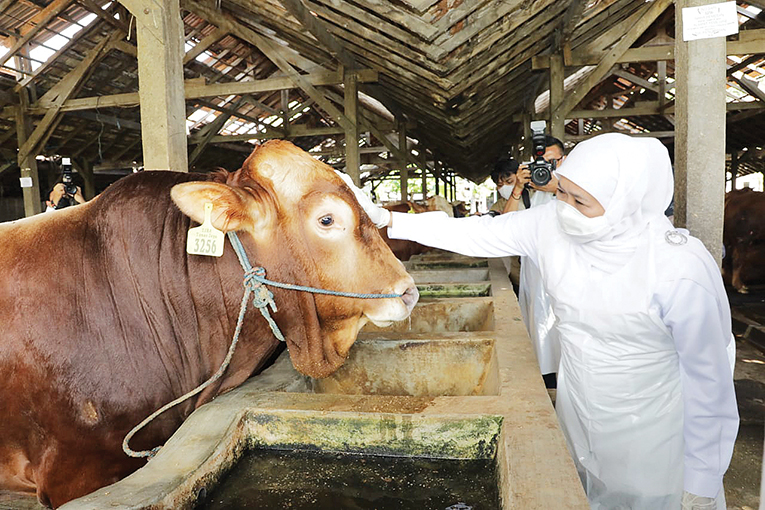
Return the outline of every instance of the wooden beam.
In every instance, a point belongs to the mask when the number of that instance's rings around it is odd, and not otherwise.
[[[295,88],[295,84],[290,79],[286,78],[270,78],[259,80],[202,85],[196,80],[187,80],[185,88],[185,99],[251,94],[276,91],[284,89]],[[139,93],[125,93],[120,94],[71,99],[65,102],[61,107],[61,111],[68,111],[85,110],[98,108],[138,106],[139,102]],[[327,71],[304,75],[306,80],[310,81],[314,86],[338,85],[342,83],[336,72]],[[359,82],[373,81],[377,80],[377,71],[367,69],[356,71]],[[32,114],[44,114],[49,104],[38,101],[31,109]]]
[[[765,53],[765,29],[741,31],[737,40],[726,42],[726,55],[760,55]],[[660,45],[631,48],[626,51],[617,59],[615,63],[626,63],[674,60],[674,44],[662,44]],[[597,65],[604,55],[603,53],[597,53],[574,51],[571,58],[571,62],[566,65],[574,66]],[[539,55],[532,58],[532,69],[537,70],[549,68],[549,55]]]
[[[339,124],[345,129],[352,129],[352,122],[317,89],[284,58],[277,45],[239,22],[228,15],[196,0],[185,0],[184,5],[195,14],[216,25],[227,30],[238,37],[254,45],[282,70],[292,81],[310,97]]]
[[[199,41],[199,43],[192,48],[184,55],[183,62],[184,65],[197,57],[211,46],[227,35],[227,31],[220,28],[221,27],[216,27],[211,33]]]
[[[644,88],[659,93],[659,87],[657,83],[652,83],[647,80],[643,78],[618,67],[613,70],[613,75],[623,78],[629,81],[634,84]]]
[[[756,81],[749,78],[745,75],[742,75],[740,79],[733,76],[728,77],[737,83],[749,94],[761,101],[765,102],[765,93],[759,87]]]
[[[88,10],[93,13],[116,29],[123,31],[127,35],[130,30],[129,26],[122,20],[117,19],[107,11],[103,10],[94,0],[76,0]],[[109,5],[110,9],[116,2]]]
[[[271,130],[264,133],[260,132],[247,134],[229,135],[217,135],[213,137],[210,142],[216,144],[232,142],[239,142],[253,140],[278,139],[287,138],[291,139],[303,137],[322,136],[340,135],[344,134],[344,130],[339,127],[328,127],[312,128],[301,125],[293,125],[288,138],[282,132]]]
[[[14,87],[14,91],[17,92],[30,83],[47,70],[49,66],[56,62],[62,55],[68,51],[82,38],[89,35],[97,29],[101,28],[103,22],[99,20],[91,24],[73,35],[67,43],[58,50],[47,60],[38,67],[32,74],[27,76]]]
[[[89,71],[94,64],[104,56],[104,50],[118,33],[113,34],[103,38],[86,56],[83,60],[53,87],[43,97],[50,106],[47,110],[42,120],[36,127],[34,131],[19,149],[19,159],[31,154],[36,154],[38,146],[50,135],[49,130],[58,118],[61,112],[61,107],[78,87],[81,81]]]
[[[672,0],[656,0],[642,8],[640,19],[627,31],[619,42],[601,58],[596,68],[572,91],[566,97],[565,101],[555,110],[560,110],[561,116],[565,116],[566,112],[572,110],[586,95],[596,85],[609,73],[618,60],[655,20],[661,14],[672,4]]]
[[[207,127],[208,129],[189,157],[189,165],[193,166],[202,154],[211,140],[222,128],[236,110],[244,102],[241,98],[231,106],[231,111],[218,115]]]
[[[4,64],[13,56],[53,19],[63,11],[71,4],[73,0],[54,0],[30,19],[20,30],[21,35],[6,54],[0,57],[0,65]]]

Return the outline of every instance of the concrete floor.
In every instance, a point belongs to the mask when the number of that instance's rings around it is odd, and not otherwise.
[[[734,376],[737,393],[741,423],[731,465],[724,479],[728,510],[755,510],[759,508],[761,475],[763,451],[763,438],[765,427],[765,289],[748,295],[739,295],[732,292],[729,296],[734,317],[734,331],[737,337],[737,362]],[[36,510],[43,508],[36,503],[36,498],[9,494],[0,490],[0,510]]]
[[[763,451],[763,438],[765,427],[765,290],[761,289],[746,295],[728,292],[732,310],[734,331],[737,339],[737,361],[734,376],[740,415],[740,426],[731,465],[724,479],[728,510],[755,510],[759,508],[761,475]]]

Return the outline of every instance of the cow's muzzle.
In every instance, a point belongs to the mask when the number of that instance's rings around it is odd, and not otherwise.
[[[419,292],[416,286],[408,287],[401,297],[410,314],[419,299]]]

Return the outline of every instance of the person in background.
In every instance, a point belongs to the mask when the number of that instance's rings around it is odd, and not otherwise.
[[[555,319],[549,297],[544,289],[539,270],[529,257],[520,257],[520,269],[518,298],[523,320],[533,344],[543,378],[547,388],[556,388],[556,375],[560,358],[560,347],[554,327]],[[518,181],[523,185],[528,184],[533,190],[526,208],[538,207],[554,200],[558,184],[558,178],[553,174],[549,183],[543,186],[537,186],[530,182],[530,175],[527,164],[522,164],[518,172]],[[548,162],[554,164],[558,169],[565,159],[565,151],[562,141],[547,134],[545,142],[546,148],[543,158]],[[516,191],[506,205],[505,212],[515,211],[522,195]]]
[[[517,174],[519,166],[518,162],[511,158],[503,158],[496,162],[490,176],[496,187],[497,192],[499,196],[486,214],[493,216],[503,213],[505,207],[514,191],[517,179]]]
[[[49,198],[46,202],[46,212],[54,211],[72,205],[86,203],[82,193],[81,189],[78,185],[75,195],[68,195],[65,190],[65,186],[63,182],[60,182],[56,183],[49,194]]]
[[[664,214],[672,196],[674,184],[668,151],[658,140],[608,132],[578,144],[557,171],[558,184],[557,199],[545,205],[495,217],[450,218],[438,212],[409,215],[380,210],[358,189],[357,199],[375,225],[388,227],[388,237],[409,240],[470,256],[491,257],[518,255],[529,257],[538,268],[554,311],[561,349],[556,406],[561,427],[593,510],[725,510],[722,481],[731,459],[739,421],[733,378],[735,344],[731,331],[730,308],[717,263],[699,240],[672,226]]]

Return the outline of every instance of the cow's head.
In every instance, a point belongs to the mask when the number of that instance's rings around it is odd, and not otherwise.
[[[303,373],[315,377],[325,377],[341,366],[360,329],[368,320],[378,324],[406,319],[419,298],[412,279],[382,240],[378,231],[360,207],[351,191],[330,167],[318,161],[289,142],[271,141],[257,147],[238,172],[220,175],[219,182],[189,182],[176,185],[172,190],[172,198],[183,212],[197,222],[204,221],[204,203],[213,203],[212,224],[221,231],[239,231],[252,263],[266,267],[268,279],[331,290],[381,294],[403,294],[402,298],[363,299],[328,296],[295,291],[279,291],[280,296],[292,293],[286,305],[278,300],[280,326],[285,336],[294,366]]]

